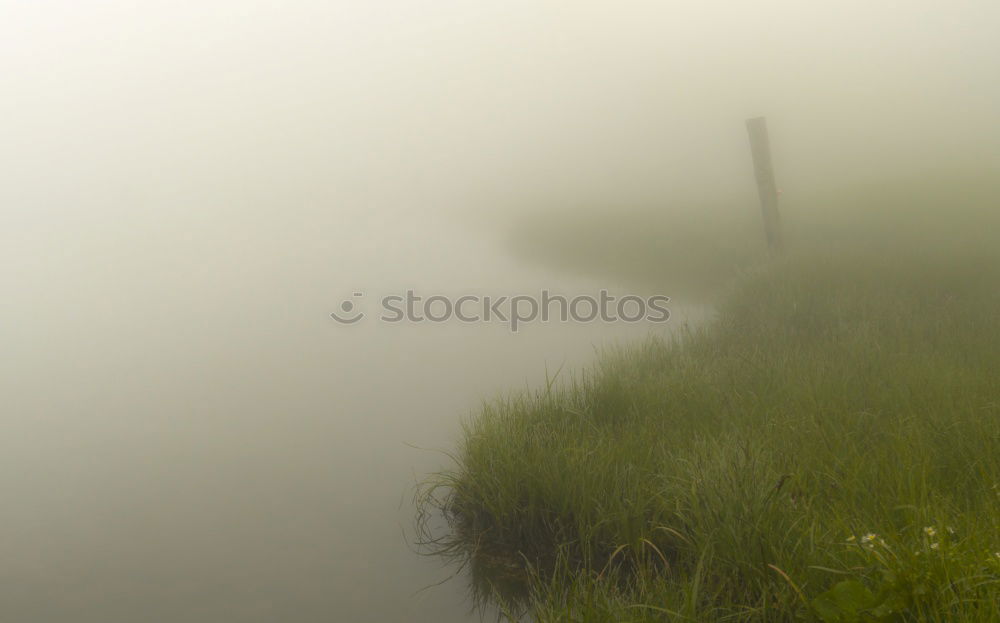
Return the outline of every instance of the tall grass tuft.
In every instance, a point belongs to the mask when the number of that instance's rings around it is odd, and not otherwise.
[[[883,246],[866,244],[801,250],[742,277],[709,323],[669,338],[651,340],[606,353],[592,369],[532,392],[491,401],[466,426],[454,469],[426,483],[422,499],[424,517],[442,513],[448,529],[433,538],[434,549],[470,564],[480,593],[500,602],[512,620],[527,612],[537,621],[935,621],[1000,622],[1000,255],[976,236],[934,239],[936,244],[907,244],[934,238],[902,235]]]

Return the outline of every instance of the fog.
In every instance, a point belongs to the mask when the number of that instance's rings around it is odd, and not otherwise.
[[[520,215],[576,202],[622,210],[641,200],[680,210],[691,200],[712,200],[758,210],[743,119],[767,114],[780,186],[791,197],[882,177],[997,166],[1000,4],[988,2],[425,2],[103,2],[0,2],[0,277],[3,536],[0,540],[0,612],[16,621],[473,621],[461,579],[422,591],[451,572],[413,553],[404,537],[412,517],[411,487],[422,475],[446,465],[464,417],[493,394],[543,382],[547,370],[584,365],[598,346],[670,329],[703,316],[700,300],[673,300],[670,325],[538,324],[516,334],[497,324],[339,326],[328,315],[355,292],[517,293],[550,288],[572,293],[619,287],[535,264],[508,252],[504,234]]]

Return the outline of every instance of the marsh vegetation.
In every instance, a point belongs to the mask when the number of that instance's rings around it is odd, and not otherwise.
[[[535,236],[518,241],[541,257],[581,264],[655,287],[659,283],[714,283],[719,293],[716,318],[676,334],[608,351],[594,367],[547,379],[538,391],[511,394],[489,402],[466,423],[453,468],[428,481],[421,491],[424,517],[443,512],[450,529],[426,534],[428,548],[469,565],[477,593],[513,618],[527,612],[537,621],[995,621],[1000,619],[1000,253],[993,237],[1000,220],[1000,187],[984,176],[857,188],[788,211],[790,252],[767,260],[752,241],[758,230],[693,228],[670,212],[615,213],[618,235],[606,237],[605,217],[596,213],[569,226],[532,225]],[[682,249],[659,243],[675,227],[686,228]],[[721,243],[735,253],[729,260],[700,261]],[[701,274],[671,274],[670,266],[703,267]]]

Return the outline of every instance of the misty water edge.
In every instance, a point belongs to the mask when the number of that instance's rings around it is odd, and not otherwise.
[[[787,579],[820,601],[841,575],[859,569],[844,540],[914,552],[906,573],[939,564],[942,591],[883,592],[873,578],[857,576],[852,587],[911,599],[918,619],[959,620],[956,603],[976,622],[998,620],[995,593],[951,593],[955,578],[997,577],[997,367],[996,232],[1000,3],[919,1],[914,3],[686,2],[231,1],[7,2],[0,11],[0,126],[0,461],[0,620],[29,623],[461,622],[476,618],[462,577],[429,589],[455,570],[412,551],[413,488],[464,448],[461,422],[492,397],[584,369],[599,346],[675,330],[704,316],[679,288],[714,296],[760,256],[763,234],[744,119],[767,116],[785,231],[790,261],[757,272],[693,351],[637,350],[629,384],[582,418],[543,418],[551,443],[526,458],[529,435],[491,434],[464,471],[485,484],[503,456],[508,483],[526,484],[534,504],[473,486],[464,502],[504,508],[512,553],[565,545],[550,512],[582,533],[586,567],[601,569],[628,542],[650,591],[623,595],[601,576],[571,573],[581,601],[632,614],[639,603],[650,619],[681,603],[692,620],[792,620],[812,609]],[[629,293],[627,285],[603,274],[663,286],[673,315],[666,325],[530,322],[513,335],[506,323],[336,323],[330,313],[410,290],[443,296]],[[783,451],[742,469],[746,438]],[[576,606],[573,592],[548,591],[550,621]],[[529,472],[572,475],[555,496]],[[633,446],[602,434],[601,419],[627,431]],[[925,538],[955,527],[960,548]],[[662,574],[647,542],[681,575]],[[675,523],[681,503],[695,509],[686,525]],[[596,423],[584,445],[572,426]],[[846,465],[844,475],[827,479],[827,464]],[[595,499],[621,511],[610,523]],[[594,403],[592,390],[563,397]]]
[[[379,621],[476,619],[462,577],[422,591],[455,571],[412,550],[412,486],[426,474],[450,465],[446,455],[460,438],[460,422],[489,397],[540,384],[562,366],[573,370],[593,359],[596,348],[681,326],[688,316],[681,301],[672,301],[668,324],[529,323],[514,334],[503,323],[384,324],[373,318],[349,327],[333,322],[328,314],[355,291],[508,294],[550,289],[571,295],[624,290],[616,284],[556,274],[508,254],[502,235],[442,216],[386,214],[372,209],[333,217],[319,207],[299,211],[297,221],[259,211],[224,223],[191,212],[160,219],[106,218],[72,223],[72,228],[24,222],[3,260],[15,269],[17,295],[4,300],[5,469],[4,572],[0,598],[12,620],[136,621]]]

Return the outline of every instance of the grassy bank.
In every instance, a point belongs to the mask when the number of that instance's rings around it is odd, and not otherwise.
[[[853,222],[803,225],[798,244],[786,257],[742,274],[712,267],[721,282],[734,282],[714,321],[669,340],[653,340],[605,355],[594,368],[535,392],[496,399],[467,424],[454,470],[440,475],[423,490],[425,510],[442,509],[451,527],[434,542],[439,551],[469,562],[480,590],[541,621],[1000,621],[1000,260],[983,228],[997,224],[988,207],[996,196],[980,190],[945,214],[920,207],[927,197],[893,200],[882,212],[858,203]]]
[[[576,204],[566,203],[523,215],[511,232],[510,245],[519,255],[572,272],[600,277],[632,288],[651,289],[682,299],[717,299],[742,277],[743,269],[766,260],[763,226],[754,196],[747,201],[734,198],[704,202],[685,200],[676,205],[644,200],[619,205],[609,202]],[[875,181],[829,190],[791,189],[783,195],[781,211],[786,243],[790,251],[806,257],[817,248],[831,254],[922,252],[927,248],[942,256],[971,247],[985,249],[996,246],[996,228],[1000,223],[1000,182],[996,171],[952,173],[917,173],[897,179]]]

